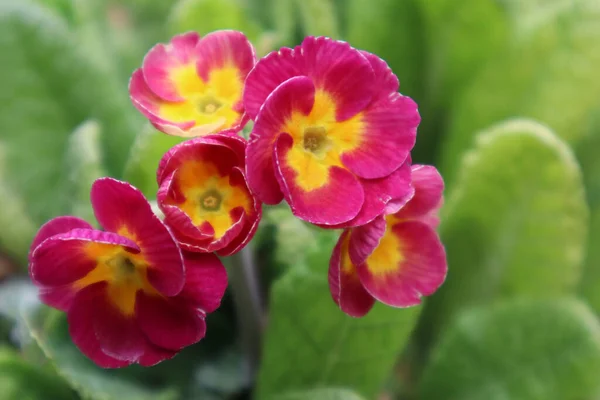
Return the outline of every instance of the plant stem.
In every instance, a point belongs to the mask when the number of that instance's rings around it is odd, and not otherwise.
[[[240,331],[241,339],[243,348],[246,354],[250,375],[254,377],[259,365],[262,343],[262,336],[265,324],[264,311],[264,306],[260,287],[259,274],[254,259],[254,254],[250,245],[248,245],[230,258],[231,264],[229,278]]]

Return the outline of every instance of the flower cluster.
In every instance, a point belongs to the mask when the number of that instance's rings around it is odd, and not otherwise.
[[[127,183],[104,177],[94,182],[90,199],[102,231],[75,217],[58,217],[43,225],[34,240],[29,257],[31,279],[40,289],[40,298],[47,304],[66,312],[73,341],[92,360],[102,367],[120,367],[134,363],[152,366],[205,336],[205,315],[217,309],[227,285],[227,274],[217,255],[226,257],[239,251],[253,238],[262,216],[262,204],[288,203],[295,217],[325,229],[343,229],[329,266],[329,283],[334,302],[347,314],[357,317],[367,314],[376,300],[396,308],[417,305],[422,295],[431,295],[443,282],[447,269],[444,249],[437,234],[437,212],[442,203],[443,179],[432,166],[412,165],[410,153],[414,145],[420,117],[415,101],[399,93],[399,81],[384,61],[375,55],[352,48],[349,44],[323,37],[308,37],[297,48],[283,48],[257,61],[252,46],[240,31],[216,31],[201,38],[192,32],[176,36],[167,44],[159,44],[150,50],[131,78],[129,90],[132,103],[160,132],[190,138],[166,152],[157,168],[157,203],[165,218],[157,217],[143,194]],[[254,123],[248,141],[240,133],[249,120]]]

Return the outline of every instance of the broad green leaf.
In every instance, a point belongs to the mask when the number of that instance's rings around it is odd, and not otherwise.
[[[118,88],[113,77],[96,68],[70,35],[63,20],[42,8],[25,0],[18,2],[0,2],[0,52],[11,55],[3,61],[3,72],[0,76],[0,103],[4,104],[0,114],[0,141],[4,149],[4,177],[7,193],[23,200],[26,212],[35,223],[39,224],[53,217],[70,211],[69,198],[67,194],[68,180],[64,173],[63,160],[70,133],[85,120],[96,119],[107,133],[103,136],[103,154],[109,173],[116,175],[121,173],[137,123],[137,114],[129,102],[126,88]],[[1,198],[0,203],[4,203],[7,199]]]
[[[573,291],[579,281],[587,231],[588,211],[579,167],[570,149],[549,130],[538,123],[525,120],[511,120],[478,135],[476,147],[465,155],[460,175],[443,211],[440,233],[447,250],[449,273],[446,281],[438,293],[429,300],[424,315],[424,323],[436,332],[461,308],[490,301],[496,297],[520,295],[536,297],[550,297]]]
[[[326,388],[328,389],[318,389],[300,392],[293,392],[274,396],[269,400],[362,400],[362,397],[348,390],[344,389]]]
[[[149,387],[144,387],[126,378],[123,370],[107,370],[97,367],[78,350],[72,342],[68,334],[65,315],[60,312],[42,307],[36,312],[29,312],[23,315],[31,335],[43,351],[47,358],[54,363],[57,371],[84,399],[99,400],[168,400],[177,399],[176,391]]]
[[[304,253],[291,253],[286,261],[290,266],[289,270],[273,284],[271,289],[269,323],[265,338],[261,368],[258,380],[258,399],[265,399],[283,392],[329,387],[347,387],[369,398],[373,398],[391,371],[397,357],[413,328],[420,311],[419,307],[407,309],[396,309],[377,304],[366,317],[359,319],[351,318],[340,311],[331,298],[327,281],[327,274],[330,255],[339,232],[314,230],[315,241],[305,241]]]
[[[304,35],[323,36],[327,36],[339,40],[340,35],[334,0],[296,0],[296,6],[299,13],[300,22]]]
[[[442,148],[442,171],[448,183],[454,182],[461,155],[471,144],[475,133],[496,122],[514,116],[533,118],[547,125],[571,145],[580,141],[588,129],[591,110],[596,107],[600,85],[600,81],[597,77],[597,67],[600,63],[600,8],[595,0],[585,0],[541,2],[536,3],[506,0],[507,8],[514,9],[513,25],[516,43],[491,61],[475,77],[462,94],[453,99],[454,108],[451,112],[449,132]],[[522,3],[532,3],[526,6]]]
[[[176,3],[171,12],[168,19],[167,24],[169,32],[172,35],[188,31],[197,31],[201,36],[213,31],[223,29],[230,29],[242,31],[254,42],[259,37],[260,29],[256,23],[249,17],[248,12],[244,9],[243,4],[240,0],[181,0]]]
[[[376,7],[371,0],[348,0],[345,7],[347,25],[346,38],[353,47],[359,48],[376,54],[387,62],[399,79],[401,84],[400,91],[404,94],[421,100],[424,89],[425,65],[426,54],[423,50],[425,46],[424,27],[422,12],[415,0],[380,0]],[[463,7],[454,7],[454,9],[463,9]]]
[[[69,193],[72,204],[72,210],[70,214],[77,216],[86,220],[91,223],[94,223],[95,219],[92,207],[90,201],[90,193],[91,187],[94,181],[99,178],[106,175],[102,163],[100,141],[101,133],[99,124],[94,121],[86,121],[74,131],[72,135],[69,139],[66,158],[67,166],[67,175],[70,182]]]
[[[597,110],[590,135],[585,138],[576,148],[576,153],[583,172],[585,183],[587,199],[591,212],[587,251],[584,266],[584,274],[581,283],[581,290],[586,299],[599,315],[600,315],[600,275],[600,242],[600,158],[597,153],[600,143],[600,110]]]
[[[2,400],[44,400],[48,399],[65,400],[77,399],[75,395],[66,383],[52,371],[47,369],[28,364],[17,353],[10,349],[5,347],[0,347],[0,387]]]
[[[449,329],[436,349],[420,384],[422,400],[505,400],[509,399],[530,400],[571,400],[594,399],[600,392],[600,324],[586,305],[575,300],[563,299],[541,300],[525,300],[521,299],[466,311]]]
[[[185,140],[184,138],[167,135],[158,131],[149,125],[146,128],[139,132],[131,149],[128,162],[125,168],[124,178],[139,189],[150,199],[155,199],[158,188],[156,178],[156,171],[160,160],[167,151],[173,146]]]
[[[10,183],[11,179],[7,177],[9,173],[6,166],[7,162],[6,152],[6,148],[0,141],[0,226],[4,227],[0,232],[0,248],[6,253],[25,266],[29,247],[34,236],[37,228],[36,224],[28,214],[23,200],[21,196],[11,188]]]

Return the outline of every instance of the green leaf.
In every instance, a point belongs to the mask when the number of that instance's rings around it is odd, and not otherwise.
[[[63,20],[42,8],[25,0],[17,2],[0,2],[0,52],[12,55],[3,62],[3,72],[0,76],[0,101],[3,105],[0,115],[0,141],[4,148],[4,177],[7,193],[24,201],[26,212],[37,225],[53,217],[70,211],[70,200],[68,194],[68,178],[64,175],[63,160],[70,133],[85,120],[96,119],[107,132],[103,137],[103,151],[109,173],[120,176],[139,117],[129,102],[126,87],[119,88],[114,78],[95,66],[70,34]],[[0,197],[0,203],[4,203],[6,199]]]
[[[451,326],[436,349],[432,360],[425,371],[420,387],[422,400],[502,400],[509,399],[532,400],[575,400],[596,398],[600,388],[600,324],[587,306],[575,300],[554,299],[550,300],[518,300],[467,311]]]
[[[304,35],[323,36],[327,36],[338,40],[340,36],[334,0],[296,0],[296,6],[299,12],[300,22],[303,29]]]
[[[67,176],[69,177],[70,185],[69,192],[72,204],[72,209],[71,214],[79,217],[91,222],[95,221],[93,210],[90,201],[90,193],[91,187],[94,181],[99,178],[106,175],[102,163],[100,143],[100,127],[98,123],[94,121],[86,121],[74,131],[72,135],[69,139],[66,157],[67,165]]]
[[[1,398],[4,400],[44,400],[48,399],[65,400],[76,399],[75,395],[64,381],[58,377],[52,371],[31,365],[27,363],[15,352],[8,348],[0,347],[0,388],[2,388]]]
[[[126,370],[107,370],[97,367],[78,350],[72,342],[68,334],[65,315],[60,312],[42,307],[36,312],[30,312],[23,315],[31,335],[43,351],[47,358],[53,362],[58,372],[84,399],[101,400],[169,400],[177,398],[177,393],[172,390],[159,388],[143,387],[125,377]]]
[[[584,274],[581,284],[581,292],[589,303],[600,316],[600,292],[597,287],[600,287],[600,246],[596,245],[600,242],[600,157],[598,157],[597,150],[600,145],[600,110],[597,110],[592,127],[591,134],[587,137],[577,146],[576,151],[577,157],[580,162],[584,177],[587,198],[591,213],[587,252],[584,265]]]
[[[514,15],[512,24],[517,43],[491,60],[458,97],[453,98],[454,109],[451,114],[449,132],[442,148],[442,171],[448,183],[454,182],[460,158],[465,148],[469,148],[476,132],[503,119],[515,116],[533,118],[549,126],[563,139],[572,144],[579,142],[589,128],[589,117],[592,109],[596,107],[600,85],[600,81],[597,77],[597,67],[600,63],[600,10],[595,0],[585,0],[540,2],[524,5],[522,1],[506,0],[507,6]]]
[[[184,138],[167,135],[148,125],[145,129],[141,131],[137,136],[129,156],[129,160],[125,168],[124,178],[139,189],[150,199],[155,199],[158,188],[156,180],[156,171],[160,160],[165,153],[173,146],[180,143],[185,140]]]
[[[172,36],[181,32],[192,31],[197,31],[201,36],[213,31],[223,29],[230,29],[242,31],[253,41],[257,39],[260,33],[260,27],[251,19],[239,0],[181,0],[176,3],[171,12],[167,22],[168,30]]]
[[[449,270],[448,278],[438,293],[429,299],[424,315],[424,323],[436,332],[461,308],[490,301],[499,296],[522,295],[536,297],[549,297],[573,291],[579,281],[587,228],[588,209],[585,201],[581,173],[571,150],[548,129],[532,121],[513,120],[494,127],[478,136],[476,147],[465,155],[460,175],[443,211],[440,232],[447,251]]]
[[[274,396],[269,400],[362,400],[362,397],[348,390],[344,389],[326,388],[328,389],[319,389],[300,392],[287,393],[275,396]]]
[[[314,229],[315,243],[307,242],[303,253],[299,256],[288,256],[287,263],[293,263],[288,271],[274,283],[271,290],[269,324],[266,333],[261,368],[258,380],[258,398],[262,399],[287,391],[337,386],[350,388],[368,398],[373,398],[391,371],[397,357],[413,328],[420,311],[418,307],[400,310],[378,304],[366,317],[359,319],[351,318],[338,309],[331,297],[327,281],[327,273],[330,255],[339,233]]]

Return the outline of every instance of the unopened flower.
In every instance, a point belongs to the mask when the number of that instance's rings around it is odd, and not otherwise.
[[[376,300],[394,307],[409,307],[419,304],[423,295],[427,296],[433,294],[445,280],[447,269],[445,250],[435,230],[438,223],[437,212],[442,203],[443,181],[436,169],[430,166],[416,165],[412,167],[413,183],[415,190],[414,197],[397,213],[379,217],[370,223],[357,228],[344,230],[335,248],[330,262],[329,277],[329,285],[333,299],[344,312],[355,317],[363,316],[369,312]]]
[[[174,147],[164,155],[159,165],[157,177],[160,188],[157,197],[158,204],[165,216],[165,220],[184,249],[197,252],[217,252],[224,256],[234,254],[246,245],[256,232],[261,216],[261,204],[250,192],[246,181],[244,168],[245,140],[228,132],[222,134],[205,136],[184,142]]]
[[[40,289],[40,297],[46,304],[66,312],[71,336],[78,348],[99,366],[112,368],[121,367],[134,363],[149,366],[174,356],[179,350],[200,340],[206,334],[205,315],[218,308],[227,284],[227,275],[219,259],[213,254],[183,254],[168,229],[152,211],[150,205],[138,190],[126,183],[109,178],[103,178],[96,181],[92,187],[91,198],[96,217],[106,231],[96,230],[86,221],[73,217],[58,217],[45,224],[39,231],[31,247],[29,268],[31,279]]]
[[[414,145],[420,118],[415,101],[398,93],[399,81],[384,61],[369,53],[359,51],[342,42],[324,38],[308,37],[295,49],[283,48],[262,58],[248,76],[244,93],[244,104],[247,113],[255,122],[247,150],[247,174],[250,187],[263,203],[275,204],[285,198],[296,216],[306,221],[323,226],[336,227],[351,227],[366,224],[384,211],[391,212],[397,210],[411,194],[409,153]]]
[[[255,63],[254,49],[242,32],[224,30],[213,32],[201,38],[194,31],[173,37],[169,44],[158,44],[149,51],[145,57],[141,68],[136,70],[132,75],[129,88],[131,100],[141,113],[145,115],[155,127],[167,134],[186,137],[199,136],[224,129],[239,127],[243,122],[244,111],[242,101],[242,92],[246,76]]]

